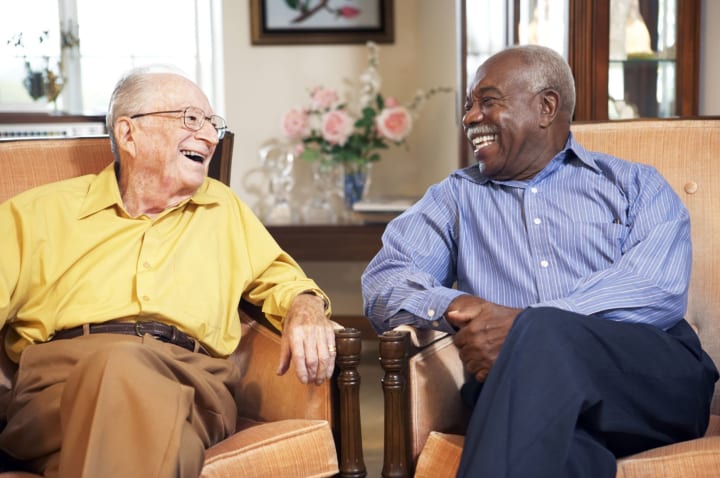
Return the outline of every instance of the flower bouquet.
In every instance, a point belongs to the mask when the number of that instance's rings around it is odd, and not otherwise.
[[[336,89],[317,86],[309,91],[310,101],[307,106],[290,108],[282,117],[282,128],[287,139],[298,146],[296,150],[305,161],[322,161],[342,165],[344,170],[344,198],[348,208],[362,197],[370,163],[381,160],[380,151],[386,149],[391,145],[402,145],[412,131],[413,123],[426,100],[438,93],[455,91],[448,87],[435,87],[425,91],[419,89],[407,104],[401,104],[393,97],[385,97],[380,93],[381,79],[377,69],[379,64],[378,45],[368,41],[368,66],[357,82],[351,82],[345,98],[341,99]]]

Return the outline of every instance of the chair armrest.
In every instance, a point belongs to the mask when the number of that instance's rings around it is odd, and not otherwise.
[[[338,451],[338,460],[341,476],[365,476],[365,468],[362,447],[359,397],[360,376],[358,371],[361,351],[361,331],[353,328],[343,328],[338,324],[335,333],[337,351],[335,372],[332,378],[321,385],[303,384],[298,380],[292,366],[282,377],[276,374],[280,351],[280,334],[265,318],[259,308],[242,301],[239,308],[243,331],[239,347],[230,357],[239,367],[242,377],[237,392],[239,417],[259,421],[273,421],[295,418],[327,420],[331,426]]]
[[[412,476],[415,462],[431,431],[463,434],[469,413],[462,401],[459,391],[466,378],[463,367],[451,336],[434,332],[430,333],[405,326],[380,334],[380,362],[385,374],[382,382],[385,407],[385,439],[383,475],[397,477]]]

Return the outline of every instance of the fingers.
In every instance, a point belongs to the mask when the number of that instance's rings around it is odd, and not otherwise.
[[[327,342],[328,357],[327,362],[325,368],[325,373],[324,378],[329,380],[332,376],[334,371],[336,356],[337,358],[337,351],[335,339],[335,333],[334,326],[325,330],[326,344]]]
[[[487,303],[485,300],[475,296],[465,294],[457,297],[450,303],[445,313],[446,318],[450,324],[457,328],[462,328],[474,319],[481,316],[483,308]]]
[[[284,324],[282,343],[286,344],[287,349],[281,348],[280,364],[278,370],[287,371],[284,367],[291,362],[299,379],[302,383],[312,383],[321,384],[333,375],[336,355],[334,324],[325,317],[322,300],[317,297],[308,295],[297,296],[293,303]]]
[[[299,380],[303,383],[310,383],[321,384],[327,379],[331,378],[333,374],[335,361],[337,354],[333,329],[309,332],[297,328],[289,341],[290,353],[287,358],[292,358],[292,362]]]

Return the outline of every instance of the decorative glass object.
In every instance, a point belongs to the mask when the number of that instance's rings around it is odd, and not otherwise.
[[[340,178],[340,168],[329,156],[322,159],[311,163],[312,168],[313,194],[303,210],[303,219],[306,224],[333,224],[339,222],[340,218],[334,206],[334,198],[340,194],[339,190]]]
[[[264,224],[290,224],[296,222],[296,212],[292,206],[291,195],[294,185],[293,168],[294,154],[288,147],[281,144],[270,144],[261,148],[259,152],[261,163],[269,180],[269,206],[263,218]]]

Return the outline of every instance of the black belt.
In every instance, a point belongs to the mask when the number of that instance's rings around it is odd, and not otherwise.
[[[132,335],[141,337],[147,334],[162,342],[171,343],[191,351],[195,351],[210,356],[210,354],[205,347],[193,338],[182,332],[174,326],[158,322],[144,321],[136,322],[111,322],[95,324],[90,324],[56,331],[54,335],[50,340],[67,339],[73,338],[87,334],[99,334],[106,333]]]

